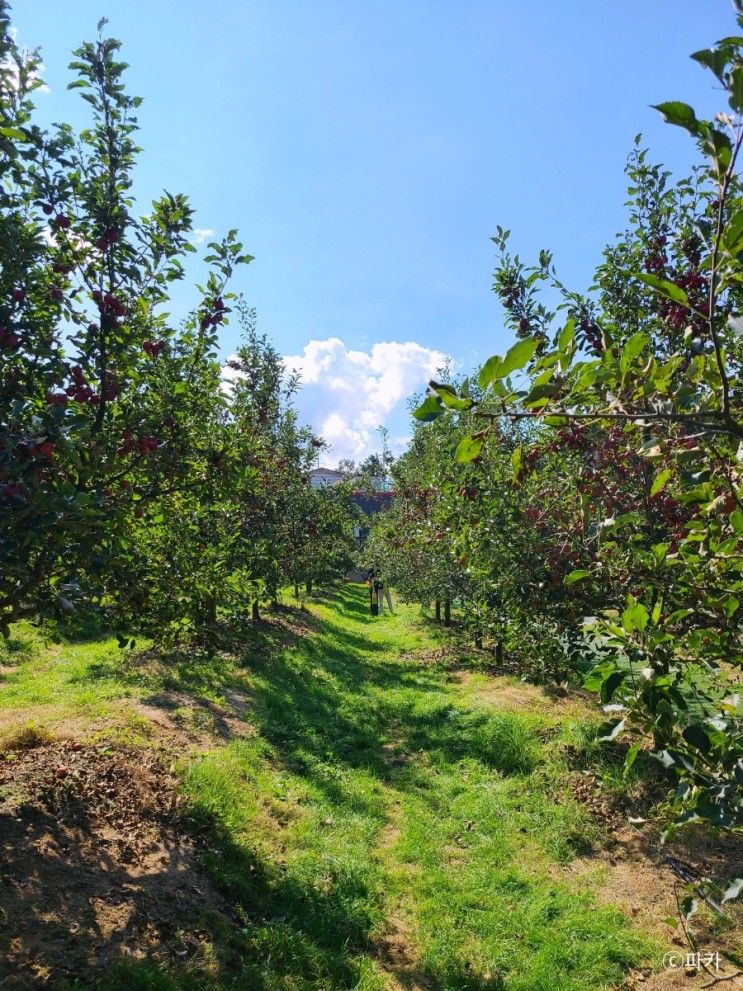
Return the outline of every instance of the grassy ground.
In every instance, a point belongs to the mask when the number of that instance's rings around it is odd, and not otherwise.
[[[660,948],[626,915],[594,898],[600,871],[574,884],[563,865],[590,852],[600,839],[596,826],[568,789],[569,760],[589,744],[584,709],[521,697],[516,682],[495,697],[487,676],[462,677],[434,656],[438,633],[404,606],[396,617],[370,618],[363,589],[348,586],[332,599],[312,606],[310,635],[283,636],[281,650],[268,633],[262,649],[243,659],[150,666],[123,661],[110,641],[40,649],[21,635],[3,659],[0,707],[17,727],[32,716],[52,730],[89,723],[100,733],[147,744],[153,733],[137,704],[170,698],[170,715],[191,724],[210,719],[220,706],[235,705],[246,733],[224,732],[219,746],[179,759],[192,827],[208,837],[204,866],[237,914],[237,926],[203,920],[208,936],[197,955],[181,966],[144,960],[115,967],[103,979],[104,988],[176,991],[201,988],[276,991],[376,991],[419,988],[452,991],[594,991],[618,987],[628,969],[657,956]]]

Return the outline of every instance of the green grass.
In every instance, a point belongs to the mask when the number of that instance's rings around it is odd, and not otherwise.
[[[8,644],[0,645],[0,662],[11,669],[3,676],[0,697],[0,709],[7,710],[22,708],[60,705],[65,713],[102,711],[108,701],[132,694],[134,690],[112,666],[106,676],[95,677],[96,669],[111,662],[118,651],[115,638],[89,643],[46,644],[30,627],[22,627]]]
[[[0,640],[0,724],[13,720],[41,721],[52,731],[71,722],[81,735],[100,735],[124,738],[132,743],[131,730],[140,731],[140,743],[147,736],[147,724],[125,703],[130,700],[162,702],[167,691],[186,694],[198,704],[195,709],[174,706],[171,711],[174,721],[199,725],[208,713],[202,705],[206,702],[226,703],[226,693],[242,685],[245,680],[233,661],[220,657],[177,655],[164,658],[148,653],[148,644],[141,644],[136,652],[122,651],[113,637],[51,641],[28,623],[18,624],[9,640]]]
[[[75,706],[99,705],[121,694],[145,694],[161,689],[163,679],[214,700],[238,685],[250,701],[246,717],[256,734],[182,763],[183,784],[194,826],[209,838],[205,866],[241,920],[234,926],[206,919],[211,941],[198,960],[170,970],[151,962],[126,964],[106,976],[104,988],[162,991],[235,988],[256,991],[364,991],[417,987],[451,991],[596,991],[620,985],[625,971],[658,951],[620,911],[597,904],[587,883],[578,892],[560,878],[560,865],[597,843],[597,831],[568,791],[566,745],[590,747],[590,735],[544,706],[503,711],[468,696],[446,666],[417,661],[413,655],[435,646],[437,631],[420,623],[414,610],[402,607],[397,616],[373,619],[367,615],[365,590],[348,586],[312,610],[318,620],[313,634],[241,660],[197,663],[194,670],[181,658],[170,671],[142,685],[106,643],[57,648],[42,661],[25,658],[6,679],[0,706],[28,705],[64,695]]]

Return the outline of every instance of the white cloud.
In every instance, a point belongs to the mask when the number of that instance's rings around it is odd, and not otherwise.
[[[192,242],[196,245],[200,245],[210,238],[214,236],[215,232],[214,230],[207,228],[195,228],[192,232]]]
[[[447,359],[443,353],[414,342],[378,342],[368,351],[351,350],[339,337],[312,341],[304,347],[302,354],[284,357],[287,370],[298,372],[302,378],[297,404],[302,419],[307,422],[331,445],[326,461],[334,462],[341,458],[362,459],[378,448],[377,428],[388,423],[410,395],[421,389]],[[405,446],[408,437],[394,436],[390,443],[397,453]]]
[[[0,75],[2,79],[2,85],[14,92],[18,91],[20,83],[20,75],[18,63],[12,58],[8,57],[0,62]],[[43,62],[38,62],[35,70],[29,73],[29,82],[32,83],[40,80],[45,68]],[[19,54],[24,64],[28,64],[29,60],[36,57],[35,53],[20,51]],[[36,88],[34,92],[41,93],[50,93],[50,87],[42,81]],[[13,42],[16,46],[18,42],[18,31],[15,26],[11,26],[9,32]]]

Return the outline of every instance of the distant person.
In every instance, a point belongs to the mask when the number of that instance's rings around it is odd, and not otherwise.
[[[373,617],[379,614],[379,602],[376,577],[374,571],[370,570],[367,576],[367,583],[369,588],[370,598],[370,612]]]
[[[378,579],[375,582],[376,594],[377,592],[378,610],[381,615],[384,611],[384,601],[386,601],[390,614],[394,614],[394,613],[389,586],[385,583]]]

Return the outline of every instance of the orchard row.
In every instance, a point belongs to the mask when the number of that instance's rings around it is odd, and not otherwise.
[[[509,251],[509,232],[498,229],[494,287],[516,342],[505,355],[490,358],[475,377],[450,383],[432,382],[419,408],[412,446],[395,466],[397,505],[368,548],[369,560],[409,599],[423,603],[456,599],[474,640],[534,678],[579,678],[598,695],[607,715],[603,735],[625,747],[628,768],[643,748],[656,756],[671,776],[669,822],[701,821],[733,830],[743,826],[743,728],[740,684],[743,583],[743,194],[736,164],[743,139],[743,38],[733,36],[692,58],[713,72],[729,104],[713,121],[699,120],[691,106],[675,101],[658,106],[668,121],[690,132],[702,155],[691,177],[674,183],[668,173],[650,163],[638,139],[628,165],[630,214],[627,230],[605,249],[590,293],[574,293],[561,282],[547,250],[530,267]]]
[[[177,327],[166,312],[173,284],[184,277],[184,256],[194,250],[190,241],[192,212],[184,196],[165,193],[142,218],[136,215],[132,189],[137,152],[134,141],[138,100],[125,92],[118,42],[102,36],[75,52],[73,87],[90,106],[91,124],[78,134],[64,124],[45,132],[34,123],[33,92],[40,84],[38,55],[17,50],[6,4],[0,0],[0,626],[26,617],[52,624],[85,621],[92,611],[121,633],[122,643],[139,630],[160,640],[191,638],[210,645],[239,636],[242,623],[256,618],[260,602],[276,598],[279,587],[322,580],[343,571],[353,546],[353,523],[346,490],[314,491],[307,478],[322,442],[298,422],[291,401],[297,382],[286,376],[279,354],[255,328],[254,314],[227,289],[235,268],[250,262],[234,232],[209,246],[205,284],[195,287],[193,312]],[[226,371],[218,359],[218,329],[236,317],[243,341]]]

